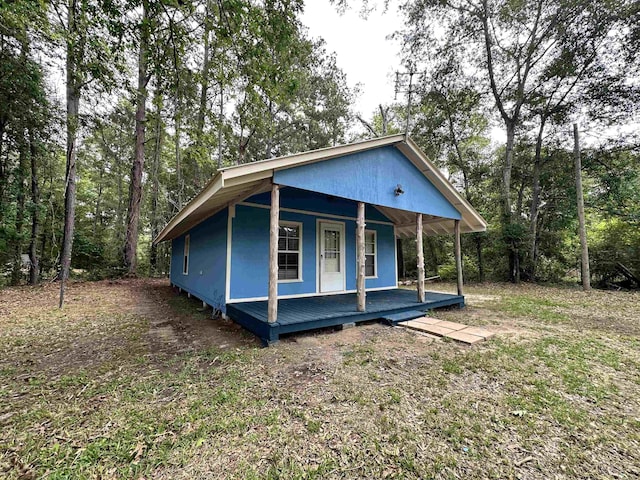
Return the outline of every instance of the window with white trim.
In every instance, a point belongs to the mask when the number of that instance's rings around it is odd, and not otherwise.
[[[183,274],[188,276],[189,260],[190,238],[190,235],[186,235],[184,241],[183,265]]]
[[[302,281],[302,223],[280,222],[279,228],[278,251],[278,280],[282,282],[293,281]]]
[[[377,238],[376,231],[370,230],[365,230],[365,277],[377,277]]]

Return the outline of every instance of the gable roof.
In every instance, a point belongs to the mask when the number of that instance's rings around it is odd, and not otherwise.
[[[412,162],[420,171],[461,214],[461,232],[474,232],[486,230],[486,222],[470,204],[460,194],[419,148],[412,139],[401,135],[393,135],[344,145],[315,150],[221,169],[197,195],[179,212],[174,216],[155,239],[154,243],[175,238],[229,205],[239,202],[255,194],[270,190],[273,176],[276,171],[330,159],[385,146],[394,146]],[[376,207],[396,225],[396,231],[399,236],[410,236],[415,230],[415,213],[386,207]],[[428,216],[424,220],[425,234],[454,233],[454,220]]]

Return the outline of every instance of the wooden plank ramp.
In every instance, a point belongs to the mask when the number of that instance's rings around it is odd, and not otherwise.
[[[386,321],[390,325],[395,326],[399,324],[399,322],[405,322],[416,318],[420,318],[425,316],[425,311],[412,310],[410,311],[393,314],[383,315],[382,320]]]
[[[406,321],[401,321],[396,324],[398,326],[440,337],[448,338],[463,343],[472,345],[488,339],[495,334],[481,327],[474,327],[454,322],[444,321],[425,316],[424,317],[416,318]]]

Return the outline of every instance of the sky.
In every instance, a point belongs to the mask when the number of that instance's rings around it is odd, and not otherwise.
[[[352,88],[359,84],[361,93],[355,103],[355,111],[368,119],[381,103],[391,103],[394,99],[394,89],[395,71],[401,68],[399,52],[400,43],[386,37],[401,28],[402,22],[395,6],[391,5],[386,14],[379,10],[370,13],[366,19],[359,14],[357,5],[341,14],[337,10],[328,0],[312,0],[305,3],[305,11],[301,18],[303,24],[308,27],[310,36],[314,38],[322,37],[326,42],[328,52],[336,52],[338,66],[346,73],[348,84]]]

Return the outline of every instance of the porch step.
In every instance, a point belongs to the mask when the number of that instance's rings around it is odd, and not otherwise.
[[[395,326],[400,322],[408,321],[425,316],[425,312],[421,311],[413,310],[415,311],[410,311],[393,314],[386,315],[381,318],[390,325]]]

